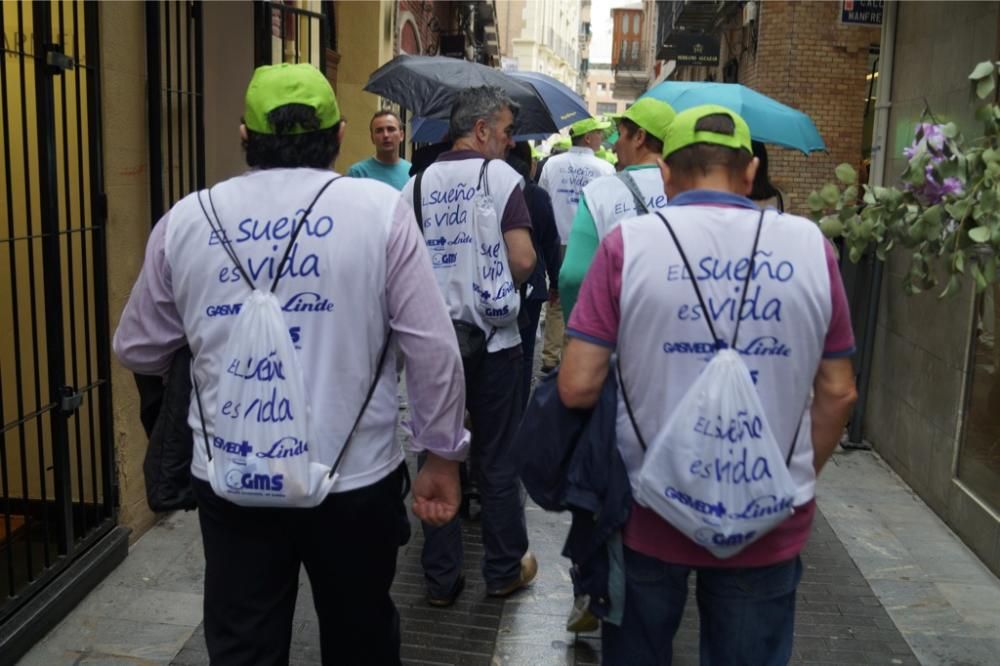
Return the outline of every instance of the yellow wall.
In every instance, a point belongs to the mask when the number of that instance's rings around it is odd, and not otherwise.
[[[380,107],[380,97],[362,90],[370,74],[392,58],[394,37],[395,3],[387,0],[376,2],[337,2],[338,50],[341,56],[337,77],[336,92],[343,116],[348,122],[346,135],[340,155],[335,166],[338,171],[344,172],[355,162],[371,156],[374,152],[368,128],[370,118]]]
[[[108,206],[107,230],[109,310],[110,314],[109,331],[114,330],[142,263],[150,225],[148,145],[146,118],[146,77],[144,5],[140,2],[100,3],[100,36],[102,76],[102,119],[104,138],[104,172]],[[120,489],[120,523],[132,529],[133,540],[143,533],[156,519],[146,505],[142,465],[147,439],[139,421],[139,401],[132,374],[112,359],[113,413],[114,438]]]
[[[239,118],[243,115],[245,91],[253,72],[254,58],[253,29],[253,5],[248,2],[206,2],[202,4],[203,18],[205,161],[207,186],[239,174],[247,169],[238,133]],[[225,35],[226,39],[215,39],[219,35]]]

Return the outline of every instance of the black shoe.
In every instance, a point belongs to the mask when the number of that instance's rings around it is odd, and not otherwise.
[[[464,574],[460,574],[450,594],[441,597],[437,597],[430,593],[428,593],[427,601],[430,606],[441,608],[451,607],[456,601],[458,597],[463,590],[465,585],[465,579]]]

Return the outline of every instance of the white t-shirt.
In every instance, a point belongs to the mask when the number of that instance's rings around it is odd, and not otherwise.
[[[546,190],[551,198],[554,215],[561,243],[566,246],[583,188],[596,178],[615,174],[615,169],[611,164],[595,156],[591,148],[580,146],[573,146],[566,152],[549,158],[546,162],[539,180],[539,186]]]

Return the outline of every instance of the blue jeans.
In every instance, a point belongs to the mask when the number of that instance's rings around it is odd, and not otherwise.
[[[478,368],[466,375],[466,407],[470,414],[473,435],[468,463],[479,490],[482,509],[480,516],[484,553],[481,570],[488,589],[501,588],[519,577],[521,559],[528,547],[523,496],[514,459],[511,452],[513,436],[521,417],[522,408],[521,355],[519,347],[485,355]],[[425,539],[421,559],[431,597],[446,597],[454,590],[462,569],[463,551],[460,517],[456,517],[441,527],[422,524]]]
[[[704,666],[783,666],[791,660],[796,590],[802,571],[801,560],[797,557],[784,563],[756,568],[695,568],[700,625],[700,663]],[[688,590],[687,580],[692,567],[672,564],[647,556],[625,547],[626,598],[623,619],[620,627],[604,622],[602,632],[602,655],[605,666],[671,665],[672,661],[672,643],[681,621]]]

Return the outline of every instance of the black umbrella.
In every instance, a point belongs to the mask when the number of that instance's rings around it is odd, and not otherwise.
[[[462,89],[487,85],[501,87],[520,107],[517,123],[517,133],[556,133],[558,129],[545,104],[533,88],[516,80],[500,71],[477,63],[443,56],[413,56],[404,54],[397,57],[373,72],[363,90],[380,95],[412,111],[415,115],[442,118],[449,116],[455,94]]]

